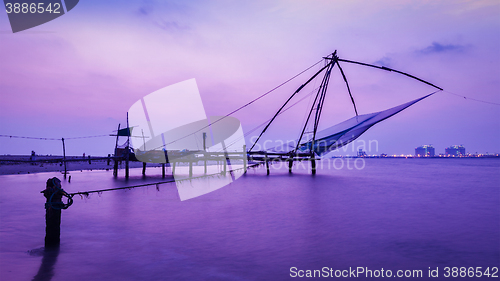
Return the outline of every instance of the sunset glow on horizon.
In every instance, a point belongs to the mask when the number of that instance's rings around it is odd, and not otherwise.
[[[500,3],[495,1],[273,1],[232,2],[176,1],[131,1],[109,2],[82,0],[71,12],[45,24],[13,34],[6,13],[0,13],[0,135],[58,138],[112,134],[120,122],[124,128],[127,109],[137,101],[155,90],[195,77],[208,116],[225,115],[277,86],[336,50],[340,58],[393,68],[417,76],[446,90],[432,96],[368,130],[361,139],[378,141],[378,151],[367,151],[368,154],[411,154],[418,145],[433,144],[438,155],[451,145],[462,144],[472,153],[500,152],[500,94]],[[434,92],[434,88],[399,74],[342,63],[360,114],[378,112]],[[234,115],[242,122],[243,130],[247,132],[269,119],[292,93],[324,64],[319,64],[283,87]],[[340,72],[334,68],[320,129],[337,124],[354,116],[352,105]],[[298,138],[309,100],[305,100],[281,116],[264,137],[269,140]],[[61,143],[54,141],[0,138],[0,154],[28,154],[33,150],[40,154],[61,154]],[[68,155],[106,155],[113,152],[114,137],[67,141]],[[302,98],[320,84],[319,80],[306,88],[297,99]]]

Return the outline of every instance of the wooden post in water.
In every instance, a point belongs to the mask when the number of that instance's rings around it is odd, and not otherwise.
[[[162,163],[162,178],[165,178],[165,163]]]
[[[127,144],[126,150],[127,148],[125,163],[125,178],[128,179],[129,177],[129,154],[128,150],[129,148]]]
[[[117,177],[118,173],[118,160],[116,159],[117,155],[117,148],[119,135],[120,125],[119,123],[116,138],[115,146],[114,157],[114,161],[113,176],[116,177]]]
[[[67,172],[66,155],[65,152],[65,143],[64,138],[62,138],[63,152],[63,156],[64,172],[64,177],[66,180]]]
[[[45,205],[46,213],[45,217],[46,219],[46,224],[45,247],[48,248],[54,247],[58,247],[60,243],[60,232],[62,200],[61,199],[63,195],[63,191],[61,187],[61,181],[56,178],[51,178],[47,180],[46,189],[40,192],[46,197],[47,201]]]
[[[175,160],[172,164],[172,174],[174,177],[176,164]]]
[[[311,156],[311,163],[312,175],[315,175],[316,173],[316,164],[314,152],[313,152]]]
[[[110,159],[111,155],[109,154],[108,153],[107,163],[108,167],[110,164]]]
[[[206,132],[203,132],[203,150],[206,151],[206,140],[207,136]]]
[[[227,162],[226,155],[224,155],[223,158],[224,165],[223,174],[225,175],[227,171]]]
[[[191,159],[189,162],[189,177],[191,178],[193,175],[193,162]]]
[[[204,173],[207,174],[207,154],[208,153],[204,152]]]
[[[293,154],[290,154],[289,159],[288,157],[289,172],[290,173],[292,173],[293,161]]]
[[[146,162],[143,162],[143,164],[142,175],[145,176],[146,174]]]
[[[88,155],[88,161],[90,165],[91,163],[91,157],[92,156]]]
[[[265,162],[267,171],[267,175],[271,174],[270,173],[269,164],[268,155],[266,151],[265,154]]]
[[[248,161],[247,156],[246,145],[243,145],[243,159],[244,173],[246,173],[247,169],[247,159]]]
[[[206,147],[206,136],[207,138],[206,132],[203,132],[203,148],[204,152],[203,156],[204,160],[204,172],[206,175],[207,171],[207,162],[206,158],[207,160]]]
[[[125,174],[125,178],[128,179],[129,177],[129,159],[130,141],[130,132],[128,116],[128,111],[127,113],[127,138],[126,155]]]

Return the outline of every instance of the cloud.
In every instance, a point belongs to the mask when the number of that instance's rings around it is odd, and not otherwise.
[[[419,50],[417,50],[417,53],[425,55],[430,54],[439,53],[460,52],[464,52],[466,49],[466,47],[462,45],[454,44],[446,44],[448,45],[437,43],[439,42],[433,42],[431,45]]]
[[[380,59],[374,62],[373,64],[379,66],[383,66],[390,67],[392,62],[392,59],[389,57],[385,56]]]
[[[181,24],[176,21],[170,21],[160,20],[158,21],[154,21],[154,24],[161,29],[165,30],[166,31],[173,31],[171,32],[180,31],[185,31],[191,29],[189,26]]]
[[[140,17],[142,17],[155,26],[167,32],[181,32],[191,30],[191,25],[193,22],[193,18],[199,18],[193,15],[197,10],[197,6],[190,6],[194,3],[187,4],[181,1],[174,1],[164,2],[156,0],[144,0],[142,4],[137,8],[135,13]]]
[[[149,15],[151,13],[151,9],[148,7],[143,6],[141,7],[137,10],[138,14],[143,15]]]

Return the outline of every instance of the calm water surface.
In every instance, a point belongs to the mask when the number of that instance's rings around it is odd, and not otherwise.
[[[500,159],[366,159],[364,169],[348,169],[347,164],[341,169],[329,168],[326,162],[315,177],[300,167],[291,175],[284,169],[271,169],[271,176],[266,176],[264,169],[252,170],[232,184],[204,196],[181,202],[174,184],[161,184],[158,191],[154,186],[92,195],[88,199],[76,197],[73,205],[62,213],[60,252],[46,254],[40,249],[43,245],[45,221],[44,198],[40,193],[49,177],[57,176],[63,179],[59,173],[0,176],[0,280],[32,280],[40,271],[48,274],[44,280],[275,280],[291,279],[290,268],[307,269],[363,267],[373,270],[423,270],[425,280],[429,269],[439,267],[441,277],[445,266],[491,267],[500,265]],[[63,188],[69,192],[108,188],[163,180],[159,169],[148,170],[150,177],[142,178],[139,169],[133,169],[131,180],[125,181],[122,174],[115,180],[111,171],[71,172],[72,182],[63,181]]]

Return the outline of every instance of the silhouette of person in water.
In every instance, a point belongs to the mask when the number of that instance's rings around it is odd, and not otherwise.
[[[62,201],[62,196],[68,194],[61,188],[61,182],[58,178],[54,177],[55,178],[49,178],[46,183],[46,189],[40,192],[48,199],[45,205],[46,213],[46,226],[45,247],[57,247],[60,242],[60,234],[61,212],[65,205]]]

